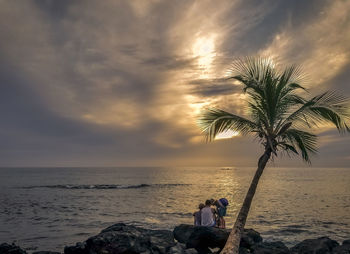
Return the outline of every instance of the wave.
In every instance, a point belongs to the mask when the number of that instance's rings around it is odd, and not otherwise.
[[[171,187],[188,185],[190,184],[147,184],[129,185],[125,185],[105,184],[83,185],[65,184],[64,184],[62,185],[51,185],[35,186],[31,186],[23,187],[21,188],[29,189],[40,188],[61,189],[102,189],[100,190],[109,189],[134,189],[143,188],[156,187],[160,188],[165,187]]]
[[[236,170],[236,168],[230,167],[222,167],[224,168],[220,168],[220,170],[223,170],[226,171],[224,170],[228,171],[232,170]]]

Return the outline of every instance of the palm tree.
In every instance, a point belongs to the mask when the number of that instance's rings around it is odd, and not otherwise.
[[[301,155],[304,161],[310,163],[310,154],[317,152],[317,136],[302,129],[310,129],[318,124],[330,123],[335,125],[339,132],[343,133],[350,131],[346,122],[350,117],[348,101],[345,97],[338,95],[334,92],[326,92],[307,100],[299,94],[307,90],[299,84],[302,80],[301,69],[293,65],[282,70],[278,70],[271,60],[262,58],[245,58],[234,62],[232,66],[232,74],[229,78],[240,82],[243,86],[243,91],[247,96],[247,117],[242,117],[216,108],[206,109],[199,118],[199,125],[205,134],[208,141],[212,141],[220,133],[231,130],[241,133],[242,135],[253,134],[263,147],[264,152],[259,159],[257,169],[227,242],[221,253],[228,254],[238,254],[240,241],[251,204],[260,178],[267,163],[272,156],[277,156],[281,151],[290,155]]]

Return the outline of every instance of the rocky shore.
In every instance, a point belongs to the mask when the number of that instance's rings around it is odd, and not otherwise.
[[[205,227],[195,227],[191,225],[180,225],[174,228],[173,232],[165,230],[151,230],[119,223],[102,230],[99,234],[73,246],[66,246],[63,251],[64,254],[136,254],[140,253],[145,254],[153,253],[156,254],[202,254],[219,253],[225,243],[230,231],[222,229]],[[252,229],[245,229],[241,242],[240,253],[244,254],[248,253],[263,254],[350,254],[350,240],[344,241],[341,245],[337,242],[326,237],[305,240],[296,245],[291,248],[287,248],[282,242],[264,242],[259,233]],[[0,254],[27,254],[27,252],[14,244],[4,243],[0,245]],[[59,252],[43,251],[37,251],[32,254],[60,254]]]

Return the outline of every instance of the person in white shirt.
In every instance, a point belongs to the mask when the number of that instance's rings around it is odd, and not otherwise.
[[[213,211],[211,207],[211,202],[210,200],[206,200],[204,209],[203,207],[201,211],[201,226],[208,226],[210,227],[215,226],[215,220]]]

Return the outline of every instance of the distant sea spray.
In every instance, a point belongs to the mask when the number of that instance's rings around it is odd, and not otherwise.
[[[154,187],[157,188],[166,188],[180,186],[187,186],[191,184],[147,184],[129,185],[125,185],[105,184],[85,184],[81,185],[71,184],[61,184],[59,185],[48,185],[28,186],[22,187],[20,188],[29,189],[40,188],[61,189],[102,189],[100,190],[109,189],[128,189],[149,188]]]

